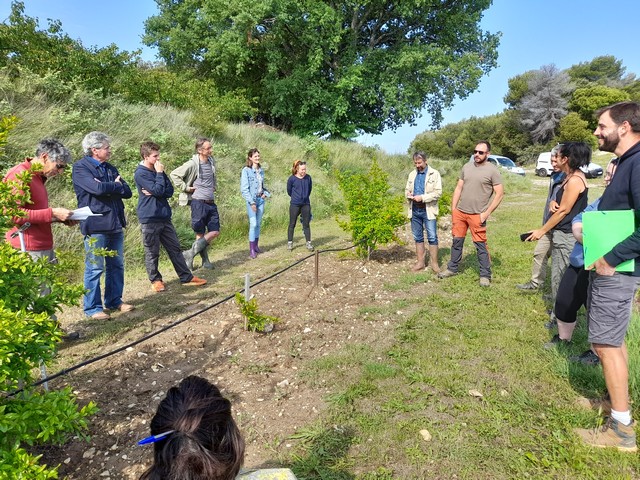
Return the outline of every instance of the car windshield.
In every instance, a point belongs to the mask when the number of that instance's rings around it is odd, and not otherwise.
[[[510,159],[505,157],[496,157],[501,166],[508,167],[516,167],[515,163]]]

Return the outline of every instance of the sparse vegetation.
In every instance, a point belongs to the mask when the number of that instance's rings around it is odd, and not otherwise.
[[[257,300],[253,298],[246,300],[242,294],[236,293],[235,299],[246,322],[246,329],[253,332],[262,332],[267,333],[272,329],[274,325],[280,321],[277,317],[261,314],[258,310]]]

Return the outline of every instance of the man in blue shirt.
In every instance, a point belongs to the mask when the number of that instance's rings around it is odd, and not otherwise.
[[[409,202],[407,217],[411,220],[411,227],[416,247],[417,260],[411,271],[419,272],[425,268],[425,253],[424,232],[426,228],[429,247],[430,266],[434,273],[439,274],[438,253],[437,218],[439,212],[438,201],[442,194],[442,183],[440,173],[432,167],[427,165],[426,153],[420,151],[413,154],[413,160],[415,168],[409,175],[405,188],[405,195]]]

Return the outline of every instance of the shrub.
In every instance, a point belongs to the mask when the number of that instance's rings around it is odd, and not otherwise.
[[[79,409],[70,388],[53,392],[44,392],[29,388],[12,396],[5,394],[14,391],[21,385],[33,383],[32,373],[41,362],[46,362],[54,356],[56,345],[63,335],[53,314],[63,305],[76,304],[83,291],[82,286],[68,282],[68,263],[51,264],[45,258],[34,262],[28,254],[14,249],[9,243],[1,242],[0,247],[0,356],[0,392],[5,392],[0,397],[0,479],[19,478],[39,479],[57,478],[56,468],[39,465],[39,458],[26,451],[24,447],[45,443],[61,443],[71,434],[80,434],[86,427],[86,418],[97,410],[93,402]],[[0,236],[12,225],[12,219],[21,213],[18,207],[30,198],[24,186],[30,181],[31,172],[23,172],[16,181],[0,182]]]
[[[439,211],[439,215],[441,216],[450,215],[451,211],[452,192],[444,191],[438,201]]]
[[[359,255],[369,254],[379,244],[385,244],[397,240],[396,229],[405,223],[405,218],[402,212],[403,196],[390,193],[390,186],[388,182],[388,176],[379,166],[375,158],[368,173],[337,172],[338,182],[346,201],[349,221],[338,221],[338,225],[346,231],[351,232],[353,241],[357,244],[357,251]]]
[[[18,120],[14,115],[9,115],[0,117],[0,166],[5,162],[4,153],[4,148],[7,142],[10,132],[14,129],[18,122]]]
[[[247,301],[242,294],[236,292],[235,299],[237,304],[239,305],[241,313],[246,320],[247,330],[254,332],[268,332],[275,323],[279,322],[279,318],[262,314],[258,312],[257,300],[253,298]]]

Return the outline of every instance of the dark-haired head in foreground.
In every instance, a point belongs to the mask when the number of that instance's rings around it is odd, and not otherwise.
[[[144,480],[231,480],[235,478],[243,463],[245,445],[238,428],[231,414],[231,402],[222,396],[218,388],[205,379],[197,376],[188,376],[176,387],[172,387],[160,404],[150,426],[152,435],[169,434],[154,443],[154,463],[139,479]]]

